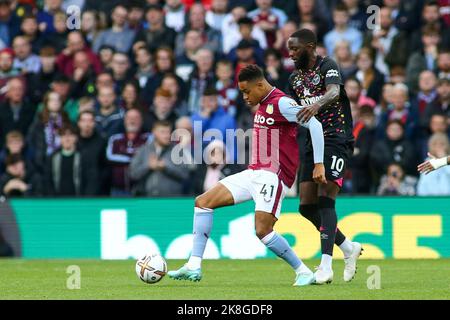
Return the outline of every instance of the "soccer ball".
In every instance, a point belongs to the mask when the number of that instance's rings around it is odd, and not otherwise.
[[[154,254],[149,254],[136,261],[136,265],[135,267],[137,276],[144,282],[150,284],[156,283],[160,281],[164,277],[167,272],[167,264],[164,258],[160,254],[152,253]]]

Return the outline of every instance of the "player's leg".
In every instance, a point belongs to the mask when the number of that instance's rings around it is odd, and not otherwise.
[[[273,252],[279,257],[285,261],[293,268],[297,275],[296,281],[294,285],[298,286],[311,284],[314,280],[312,271],[299,259],[285,239],[272,229],[280,214],[282,201],[285,195],[287,188],[275,173],[262,170],[258,172],[254,172],[252,183],[252,196],[255,201],[255,225],[256,235],[267,248]]]
[[[321,223],[321,217],[319,212],[318,201],[318,186],[315,182],[311,181],[304,181],[300,183],[300,202],[299,211],[302,216],[308,220],[315,226],[318,231],[320,231]],[[346,257],[350,256],[352,252],[352,248],[351,241],[347,240],[345,236],[338,227],[337,229],[335,239],[335,244],[339,246],[343,253],[345,258]]]
[[[187,263],[181,268],[177,270],[168,272],[169,277],[180,280],[187,280],[198,281],[202,278],[201,265],[205,249],[212,229],[213,221],[213,215],[214,209],[230,205],[251,199],[251,195],[245,183],[248,179],[248,172],[246,170],[223,179],[214,187],[196,198],[195,202],[193,228],[193,245],[190,257]]]
[[[256,235],[267,248],[290,265],[297,275],[294,285],[299,286],[308,285],[315,281],[313,273],[297,256],[290,246],[286,239],[272,229],[277,219],[271,212],[260,211],[256,211],[255,216],[255,223]]]

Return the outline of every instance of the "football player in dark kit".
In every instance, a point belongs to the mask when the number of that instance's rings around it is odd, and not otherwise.
[[[322,123],[325,143],[324,160],[327,184],[316,184],[312,178],[314,164],[312,156],[311,141],[308,133],[306,144],[305,160],[301,167],[300,178],[300,205],[299,210],[302,215],[313,223],[320,232],[322,255],[321,263],[315,274],[315,280],[317,284],[329,283],[333,280],[332,259],[334,242],[343,250],[345,263],[344,274],[344,280],[348,282],[353,279],[356,271],[356,262],[362,251],[361,244],[349,241],[337,227],[337,216],[335,208],[335,201],[341,187],[346,166],[353,153],[354,138],[352,132],[353,126],[349,100],[345,92],[339,70],[335,61],[328,57],[322,57],[316,54],[317,39],[314,33],[307,29],[301,29],[292,34],[287,43],[290,58],[294,61],[296,69],[289,78],[289,87],[291,96],[300,104],[306,107],[299,111],[297,115],[299,122],[307,121],[314,116]]]

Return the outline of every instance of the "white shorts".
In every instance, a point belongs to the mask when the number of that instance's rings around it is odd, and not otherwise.
[[[255,211],[263,211],[273,214],[278,219],[281,209],[281,205],[288,188],[279,178],[275,173],[264,170],[256,170],[248,169],[225,178],[219,181],[221,183],[230,191],[236,204],[253,199],[255,203]]]

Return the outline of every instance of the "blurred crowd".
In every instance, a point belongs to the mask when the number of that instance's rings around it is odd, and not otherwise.
[[[220,139],[201,141],[209,162],[194,165],[192,152],[194,123],[201,123],[201,131],[213,128],[225,133],[228,129],[248,129],[252,127],[254,109],[245,105],[235,82],[239,70],[252,62],[260,65],[273,85],[285,91],[293,66],[286,49],[286,40],[298,28],[308,28],[316,32],[319,41],[318,54],[331,56],[337,61],[351,105],[356,144],[342,191],[352,194],[405,195],[450,195],[450,167],[420,177],[415,167],[426,158],[428,150],[437,157],[450,154],[450,0],[391,0],[369,1],[347,0],[126,0],[0,0],[0,194],[8,196],[143,196],[154,197],[193,195],[207,190],[223,177],[241,170],[246,166],[226,163],[228,149]],[[365,9],[374,4],[380,8],[377,16]],[[306,132],[299,129],[299,145],[303,145]],[[174,153],[184,160],[175,162]]]

